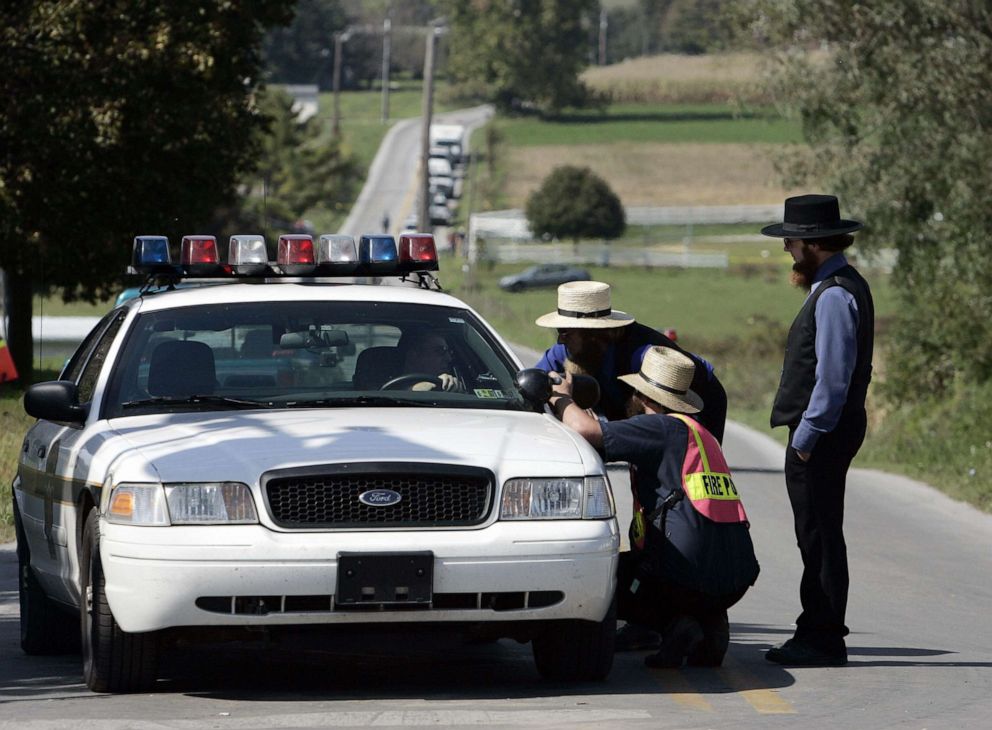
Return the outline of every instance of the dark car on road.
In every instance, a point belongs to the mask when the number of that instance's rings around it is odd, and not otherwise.
[[[577,281],[587,281],[591,279],[590,274],[585,269],[563,264],[543,264],[530,267],[519,273],[502,277],[499,282],[500,288],[507,291],[516,292],[531,288],[554,287],[566,282]]]

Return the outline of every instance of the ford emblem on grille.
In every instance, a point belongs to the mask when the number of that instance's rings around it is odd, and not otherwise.
[[[366,505],[376,507],[397,505],[402,499],[402,495],[400,493],[390,489],[376,489],[362,492],[358,498],[360,502]]]

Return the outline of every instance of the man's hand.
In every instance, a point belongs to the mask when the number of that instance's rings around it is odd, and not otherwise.
[[[572,377],[571,373],[561,374],[553,372],[549,373],[552,384],[552,399],[559,396],[566,396],[571,397],[572,393]]]
[[[811,457],[811,452],[801,451],[796,448],[796,453],[799,459],[804,463],[809,461]]]
[[[454,375],[443,373],[438,376],[442,385],[442,390],[447,391],[452,391],[461,390],[460,385],[457,378]]]

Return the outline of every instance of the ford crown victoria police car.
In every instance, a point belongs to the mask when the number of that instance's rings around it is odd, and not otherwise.
[[[495,331],[462,301],[430,288],[317,282],[306,275],[406,275],[430,287],[436,280],[416,269],[437,269],[432,238],[412,233],[396,242],[389,236],[362,237],[280,238],[278,262],[266,262],[261,237],[234,237],[227,264],[221,264],[212,237],[184,238],[182,264],[173,265],[164,237],[138,237],[133,270],[157,276],[166,289],[192,274],[219,276],[225,283],[145,293],[118,306],[88,335],[56,381],[34,385],[25,396],[25,409],[39,419],[25,436],[13,493],[20,568],[21,644],[27,653],[58,652],[70,638],[65,628],[79,626],[86,684],[95,691],[129,692],[153,686],[160,648],[187,631],[331,624],[444,623],[532,641],[537,668],[548,678],[602,679],[612,666],[615,573],[619,536],[606,470],[595,452],[518,385],[520,363]],[[441,390],[437,373],[405,372],[401,342],[427,334],[443,336],[457,389]]]

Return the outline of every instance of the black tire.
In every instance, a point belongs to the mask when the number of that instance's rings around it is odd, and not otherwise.
[[[537,669],[544,679],[559,681],[588,681],[605,679],[612,668],[616,629],[616,609],[615,602],[602,622],[567,620],[556,622],[543,633],[533,639],[532,646]]]
[[[20,644],[23,652],[29,655],[51,655],[79,653],[78,633],[74,630],[74,622],[68,612],[59,608],[44,592],[30,564],[30,553],[15,497],[13,507],[18,563],[18,584],[20,619]]]
[[[95,509],[90,511],[85,523],[80,561],[81,581],[81,596],[80,619],[84,677],[87,686],[94,692],[123,693],[145,691],[151,688],[157,676],[158,636],[157,632],[129,633],[120,629],[110,609],[105,592],[105,581],[99,549],[99,515]]]

